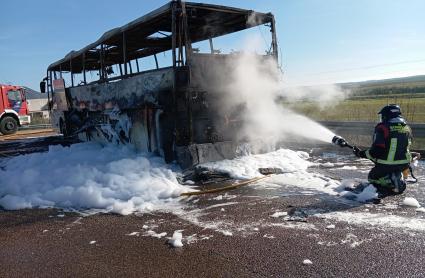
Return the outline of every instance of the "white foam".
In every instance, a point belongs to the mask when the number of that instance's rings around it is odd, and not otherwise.
[[[317,214],[314,216],[326,219],[330,219],[334,220],[343,221],[349,224],[369,226],[373,226],[385,228],[395,228],[404,230],[406,229],[414,231],[425,231],[425,219],[412,218],[400,216],[381,213],[358,212],[346,211],[348,212],[341,211],[333,212]]]
[[[356,200],[360,202],[365,202],[373,199],[377,197],[378,195],[376,189],[373,185],[368,185],[361,193],[357,194],[356,195]]]
[[[305,259],[304,261],[303,259],[303,264],[306,265],[312,265],[313,264],[311,260],[307,259]]]
[[[336,165],[335,164],[330,162],[325,162],[327,163],[322,163],[321,166],[327,168],[332,168]]]
[[[286,229],[290,229],[309,230],[317,230],[316,226],[314,224],[302,222],[290,221],[285,221],[287,222],[278,223],[274,223],[264,224],[263,227],[278,227]]]
[[[270,217],[277,218],[282,216],[286,216],[289,214],[286,212],[282,212],[278,211],[276,212],[271,215],[270,216]]]
[[[89,213],[108,212],[116,212],[124,215],[136,212],[143,212],[159,209],[164,210],[168,206],[177,206],[180,193],[192,190],[189,186],[180,185],[176,178],[180,170],[176,165],[166,165],[161,157],[156,157],[146,154],[138,154],[131,148],[122,146],[110,145],[103,147],[95,143],[73,144],[72,147],[52,146],[47,153],[35,153],[10,159],[5,170],[0,172],[0,180],[5,181],[0,188],[0,205],[7,209],[17,209],[37,207],[54,207],[75,209]],[[312,165],[307,153],[294,151],[286,149],[281,149],[276,151],[264,154],[243,156],[232,160],[227,160],[201,165],[212,170],[229,173],[232,177],[243,179],[261,176],[257,168],[277,167],[282,169],[286,174],[268,176],[265,184],[275,187],[286,186],[294,186],[306,189],[320,191],[335,195],[339,183],[322,175],[308,172],[307,168]],[[234,195],[218,195],[217,200],[234,198]]]
[[[186,239],[185,239],[188,245],[189,244],[195,243],[200,239],[197,236],[197,234],[193,234],[191,235],[186,237]],[[208,239],[208,237],[205,237],[200,240]]]
[[[182,234],[180,230],[176,230],[178,231],[174,231],[172,238],[168,241],[170,245],[171,245],[176,248],[179,248],[183,246],[182,239]]]
[[[71,208],[82,210],[87,209],[100,209],[100,211],[110,211],[125,215],[136,211],[140,212],[163,208],[165,204],[176,204],[179,194],[190,189],[190,187],[180,185],[176,179],[179,169],[176,165],[168,165],[164,163],[162,158],[144,154],[137,154],[132,148],[112,145],[104,147],[94,143],[73,144],[71,147],[51,146],[47,153],[37,153],[10,158],[4,171],[0,170],[0,179],[2,183],[0,190],[0,206],[10,210],[37,207],[48,207]]]
[[[421,206],[417,200],[415,198],[411,197],[407,197],[403,200],[402,204],[406,206],[416,207],[417,208],[421,207]]]
[[[425,208],[424,207],[420,207],[418,208],[414,211],[421,212],[425,212]]]
[[[295,151],[287,149],[279,149],[279,150],[263,154],[249,155],[230,160],[224,160],[216,162],[202,164],[201,166],[211,170],[228,174],[232,177],[238,179],[246,179],[263,176],[258,171],[259,168],[280,168],[285,173],[277,175],[272,175],[263,180],[256,182],[257,186],[261,186],[264,188],[274,188],[284,186],[292,186],[324,192],[333,195],[338,195],[336,189],[340,186],[339,182],[326,177],[320,174],[308,172],[307,167],[314,165],[308,161],[309,157],[308,153]]]
[[[227,236],[231,236],[234,234],[230,231],[226,230],[223,230],[221,231],[223,235]]]
[[[348,245],[352,248],[354,248],[358,246],[363,243],[363,241],[359,241],[357,236],[351,233],[348,233],[345,238],[341,240],[341,244],[350,244]]]
[[[222,203],[209,206],[204,208],[204,210],[207,210],[219,207],[228,206],[238,204],[238,202],[229,202],[225,203]]]
[[[348,170],[357,170],[357,167],[355,166],[348,166],[346,165],[341,168],[339,169]]]
[[[287,149],[281,149],[264,154],[250,155],[244,156],[230,160],[221,160],[223,161],[205,163],[200,165],[211,170],[226,173],[232,177],[238,179],[244,179],[257,177],[261,175],[258,170],[260,168],[276,167],[281,169],[285,172],[293,172],[306,170],[312,163],[306,160],[308,158],[308,154],[304,152],[298,152]]]
[[[223,195],[219,195],[210,199],[211,200],[215,200],[219,201],[225,199],[230,200],[228,199],[233,199],[237,197],[238,196],[234,195],[228,194],[227,192]]]
[[[126,235],[130,236],[139,236],[140,232],[132,232]]]
[[[148,236],[149,236],[157,238],[161,238],[167,235],[167,233],[165,232],[160,233],[156,233],[156,232],[152,230],[149,230],[143,235]]]
[[[343,179],[341,182],[340,188],[338,189],[343,190],[348,188],[353,189],[354,189],[355,185],[358,184],[356,180],[352,179]]]
[[[334,189],[339,192],[340,192],[339,195],[343,197],[353,197],[356,201],[361,202],[366,202],[371,200],[377,197],[378,195],[376,189],[373,185],[369,184],[359,193],[352,192],[351,190],[356,188],[357,185],[359,185],[359,181],[354,179],[344,179],[337,188]]]

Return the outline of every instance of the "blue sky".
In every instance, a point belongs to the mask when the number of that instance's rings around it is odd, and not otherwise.
[[[260,1],[224,0],[212,1],[206,0],[205,2],[232,6],[274,13],[277,23],[277,34],[282,55],[281,61],[288,84],[319,84],[425,74],[425,20],[422,15],[425,10],[425,1],[421,0],[267,0]],[[72,49],[79,49],[99,38],[105,31],[124,24],[162,5],[168,1],[138,0],[115,1],[109,0],[100,1],[91,0],[55,1],[51,0],[35,1],[14,0],[1,2],[2,16],[0,20],[0,82],[24,85],[36,89],[49,64],[63,57]],[[237,43],[229,40],[229,44]]]

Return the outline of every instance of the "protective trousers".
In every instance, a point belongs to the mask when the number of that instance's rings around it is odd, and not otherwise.
[[[368,178],[369,183],[374,184],[378,191],[382,191],[396,193],[401,193],[406,189],[406,184],[402,177],[402,171],[408,168],[409,164],[393,165],[376,164],[369,173]]]

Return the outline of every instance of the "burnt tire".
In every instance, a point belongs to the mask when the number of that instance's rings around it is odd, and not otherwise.
[[[16,132],[18,128],[18,124],[17,120],[12,117],[8,116],[7,116],[3,118],[0,123],[0,132],[5,135],[16,133]]]

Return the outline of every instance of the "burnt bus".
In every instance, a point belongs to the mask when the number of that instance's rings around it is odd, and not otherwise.
[[[66,136],[77,136],[84,141],[93,140],[134,145],[139,151],[155,153],[164,157],[166,162],[177,161],[184,168],[201,163],[235,157],[240,139],[237,135],[242,125],[239,115],[243,112],[243,104],[224,110],[221,98],[225,92],[221,89],[228,80],[232,69],[232,62],[241,53],[235,51],[225,54],[214,48],[214,41],[224,36],[261,26],[270,32],[268,51],[260,56],[265,59],[277,59],[278,55],[274,16],[270,13],[262,13],[231,7],[180,1],[173,1],[121,27],[106,32],[96,41],[78,51],[72,51],[63,58],[51,64],[47,70],[47,75],[40,84],[40,91],[47,92],[53,127]],[[207,53],[201,53],[196,46],[203,43],[209,48]]]

